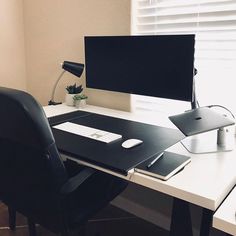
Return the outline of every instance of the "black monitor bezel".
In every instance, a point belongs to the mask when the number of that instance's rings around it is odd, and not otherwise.
[[[193,34],[189,34],[185,35],[138,35],[118,36],[85,36],[84,38],[85,52],[85,60],[86,80],[86,87],[89,88],[95,89],[104,90],[115,92],[119,92],[133,94],[162,98],[169,99],[191,102],[194,100],[194,80],[193,82],[194,76],[194,54],[195,48],[194,50],[195,39],[195,35]],[[123,38],[131,38],[129,39],[136,38],[144,38],[144,37],[148,38],[163,37],[168,37],[168,38],[172,37],[173,39],[177,37],[181,37],[185,39],[185,41],[187,37],[191,42],[192,44],[192,53],[193,57],[191,63],[191,72],[192,70],[190,81],[191,79],[189,86],[189,92],[187,96],[184,97],[186,98],[180,97],[175,97],[170,94],[167,96],[163,96],[159,94],[151,94],[133,91],[133,90],[128,88],[116,89],[107,87],[95,86],[89,82],[88,81],[89,70],[87,66],[88,65],[87,54],[87,49],[86,51],[87,45],[87,41],[91,39],[101,39],[118,38],[116,39]],[[190,78],[190,73],[189,76]]]

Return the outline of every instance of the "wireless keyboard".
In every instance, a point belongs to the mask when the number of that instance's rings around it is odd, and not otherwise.
[[[66,122],[52,127],[54,128],[71,133],[82,136],[88,138],[103,142],[108,143],[112,142],[121,138],[122,138],[122,135],[105,131],[81,125],[69,122]]]

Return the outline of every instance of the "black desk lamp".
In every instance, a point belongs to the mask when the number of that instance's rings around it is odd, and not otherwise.
[[[64,69],[57,79],[52,91],[51,98],[49,102],[48,101],[48,105],[54,105],[61,104],[61,102],[55,102],[54,99],[55,91],[58,83],[62,77],[65,72],[67,71],[78,77],[80,77],[82,75],[84,67],[84,64],[67,61],[64,61],[62,64],[62,68]]]

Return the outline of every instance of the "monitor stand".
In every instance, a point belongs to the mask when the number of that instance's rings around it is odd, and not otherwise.
[[[217,134],[218,130],[214,130],[214,131],[207,132],[200,134],[195,135],[188,137],[181,141],[182,145],[191,153],[197,154],[204,153],[212,153],[219,152],[232,151],[234,147],[234,136],[233,131],[230,131],[227,137],[226,138],[225,143],[221,145],[217,143]]]
[[[209,153],[222,152],[229,151],[233,150],[235,141],[234,134],[235,130],[233,125],[229,129],[229,125],[228,127],[217,129],[199,134],[197,134],[190,136],[186,137],[185,139],[181,141],[182,145],[191,153],[197,154],[204,153]],[[191,103],[191,109],[193,110],[199,108],[199,105],[196,97],[195,76],[197,74],[197,70],[198,69],[194,68],[193,87],[193,100]],[[223,137],[221,132],[219,132],[223,130],[224,131],[229,131],[227,132],[223,132],[224,136]],[[209,115],[209,119],[211,120]]]

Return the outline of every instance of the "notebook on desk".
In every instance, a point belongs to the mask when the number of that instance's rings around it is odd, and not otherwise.
[[[191,161],[190,157],[170,152],[164,152],[162,156],[150,167],[147,166],[152,162],[152,160],[156,158],[156,155],[144,162],[139,165],[135,168],[135,171],[154,177],[164,180],[168,179],[179,171],[183,168]]]

